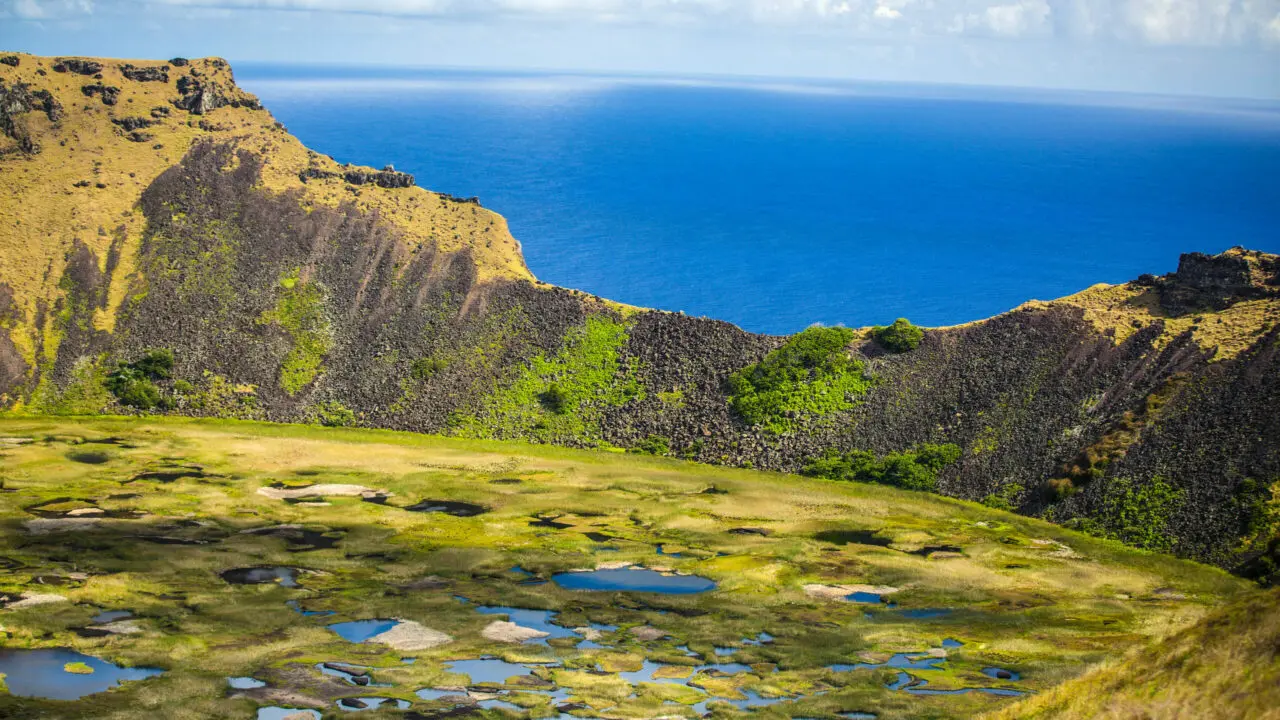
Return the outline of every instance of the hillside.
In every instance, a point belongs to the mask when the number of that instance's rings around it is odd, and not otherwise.
[[[11,414],[161,413],[361,426],[668,454],[709,463],[815,473],[929,489],[1063,522],[1148,549],[1204,560],[1259,578],[1276,572],[1280,457],[1280,263],[1275,256],[1237,249],[1216,257],[1185,255],[1176,274],[1092,289],[1052,302],[1033,302],[985,321],[876,340],[871,330],[815,329],[787,339],[756,335],[714,320],[627,307],[532,280],[501,218],[469,202],[426,192],[397,172],[343,167],[302,147],[239,89],[223,61],[155,62],[16,57],[0,66],[6,144],[0,163],[1,304],[0,391]]]
[[[1177,718],[1201,718],[1205,720],[1270,719],[1280,717],[1280,684],[1275,681],[1280,669],[1280,588],[1266,593],[1252,594],[1214,612],[1190,627],[1118,659],[1107,662],[1080,677],[988,716],[992,720],[1094,720],[1171,720]]]
[[[64,718],[250,718],[258,708],[294,708],[337,717],[383,698],[373,717],[602,718],[829,718],[871,711],[881,720],[968,718],[1008,706],[1024,693],[1046,694],[1092,665],[1187,627],[1219,605],[1253,596],[1252,584],[1211,567],[1131,549],[1035,520],[929,494],[629,455],[387,432],[209,420],[147,419],[0,419],[4,492],[0,494],[0,646],[0,716]],[[113,671],[109,661],[141,674],[116,689],[75,698]],[[1228,669],[1239,682],[1275,685],[1275,663]],[[51,688],[77,691],[50,700]],[[77,677],[74,662],[96,670]]]

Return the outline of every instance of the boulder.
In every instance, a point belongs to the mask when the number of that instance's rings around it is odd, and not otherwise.
[[[517,644],[536,639],[548,637],[549,633],[521,626],[515,623],[506,621],[493,621],[482,630],[482,636],[486,639],[496,642]]]
[[[386,645],[394,649],[404,651],[418,651],[431,649],[453,642],[453,638],[446,634],[422,625],[413,621],[400,621],[398,625],[385,632],[370,638],[364,642]]]

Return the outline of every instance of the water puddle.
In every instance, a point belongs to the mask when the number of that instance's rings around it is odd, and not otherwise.
[[[538,527],[559,530],[568,529],[574,526],[569,523],[558,522],[555,518],[538,517],[528,522],[530,527]]]
[[[358,712],[393,708],[399,710],[407,710],[411,704],[406,700],[376,697],[359,697],[357,698],[344,698],[336,702],[338,709],[349,712]]]
[[[24,650],[0,649],[0,671],[11,695],[58,700],[75,700],[89,695],[106,691],[124,682],[141,680],[162,674],[164,670],[153,668],[125,668],[103,660],[67,649],[44,649]],[[87,673],[68,672],[65,668],[73,664],[81,664],[92,671]]]
[[[879,536],[876,531],[868,530],[830,530],[816,533],[813,537],[817,540],[843,546],[843,545],[854,544],[881,547],[887,547],[893,542],[891,538]]]
[[[251,568],[239,568],[223,571],[220,575],[227,583],[245,585],[278,583],[281,587],[290,588],[298,588],[297,577],[299,569],[290,567],[253,567]]]
[[[399,621],[384,619],[370,619],[329,624],[328,628],[349,642],[360,643],[390,630],[399,625]]]
[[[560,587],[570,590],[647,592],[651,593],[681,595],[704,593],[717,588],[714,581],[699,576],[666,574],[647,569],[629,568],[559,573],[551,578]]]
[[[944,617],[952,614],[953,610],[945,608],[924,608],[922,609],[913,609],[897,610],[898,614],[905,618],[912,619],[931,619]]]
[[[941,647],[951,649],[958,648],[964,645],[964,643],[952,638],[948,638],[943,640]]]
[[[266,683],[251,677],[227,677],[228,684],[232,689],[245,690],[266,687]]]
[[[1017,681],[1021,679],[1020,674],[1009,670],[993,667],[987,667],[982,670],[983,674],[994,679],[1013,681]]]
[[[130,611],[120,610],[113,610],[111,611],[104,611],[95,616],[91,619],[91,623],[96,625],[105,624],[134,617]]]
[[[457,501],[435,500],[425,500],[404,509],[412,512],[427,513],[438,513],[458,517],[473,517],[489,512],[489,508],[476,504]]]
[[[470,680],[469,685],[486,684],[494,684],[503,685],[508,678],[530,675],[533,668],[550,666],[550,663],[544,664],[527,663],[523,664],[507,662],[496,657],[486,656],[478,659],[450,661],[444,663],[449,672],[466,675]],[[434,699],[423,695],[423,691],[419,691],[419,697],[426,699]]]
[[[554,611],[533,610],[510,607],[494,606],[477,606],[475,611],[485,615],[506,616],[507,620],[520,626],[534,629],[548,634],[548,638],[540,638],[528,640],[525,644],[537,644],[546,645],[549,638],[580,637],[570,629],[554,624],[554,618],[559,614]]]
[[[361,687],[392,687],[388,684],[374,683],[369,672],[372,668],[344,663],[329,662],[315,664],[316,669],[327,676],[340,678],[349,685]]]
[[[883,601],[881,595],[867,592],[855,592],[846,596],[845,599],[852,602],[864,604],[881,604]]]
[[[315,710],[309,709],[291,708],[273,706],[259,708],[256,720],[281,720],[292,719],[298,717],[310,717],[316,720],[321,720],[321,713]]]
[[[872,663],[836,664],[827,666],[827,669],[837,672],[847,672],[864,669],[890,668],[894,669],[939,670],[939,666],[947,660],[943,657],[932,657],[925,653],[905,653],[901,654],[895,654],[887,661],[883,663]]]

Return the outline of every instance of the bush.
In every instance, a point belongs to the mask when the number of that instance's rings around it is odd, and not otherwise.
[[[172,406],[172,402],[165,397],[154,381],[169,379],[172,375],[174,360],[173,351],[166,349],[150,350],[140,359],[131,363],[119,363],[115,371],[108,375],[103,383],[122,405],[146,411],[158,407],[167,408]]]
[[[883,484],[909,490],[926,491],[936,491],[937,478],[942,469],[959,459],[962,450],[955,444],[932,444],[926,443],[909,450],[891,453],[879,460],[871,451],[855,450],[843,453],[831,448],[821,457],[811,460],[801,471],[803,475],[839,480]]]
[[[876,342],[889,351],[895,353],[905,353],[916,349],[922,341],[924,333],[923,329],[914,325],[905,318],[899,318],[891,326],[877,326],[872,329],[872,335]]]
[[[650,434],[646,438],[635,445],[630,451],[634,453],[662,456],[669,454],[670,450],[670,440],[662,436]]]
[[[863,374],[863,365],[848,354],[846,348],[856,335],[848,328],[812,327],[792,337],[780,348],[770,353],[760,362],[732,374],[727,380],[730,405],[744,420],[777,435],[793,430],[798,419],[805,416],[819,416],[852,408],[855,397],[866,393],[872,381]]]
[[[994,493],[988,495],[982,500],[982,504],[995,509],[1010,511],[1014,511],[1018,507],[1020,497],[1024,491],[1024,487],[1017,483],[1010,483],[1002,487]]]
[[[541,405],[548,411],[557,414],[564,414],[568,405],[568,397],[558,383],[552,383],[545,391],[538,395],[538,399]]]
[[[340,402],[336,401],[328,401],[316,405],[313,410],[313,416],[320,425],[328,427],[350,427],[356,425],[357,418],[355,413]]]
[[[447,361],[429,357],[427,358],[420,358],[412,362],[410,371],[413,378],[418,381],[425,381],[435,374],[444,370],[447,366]]]

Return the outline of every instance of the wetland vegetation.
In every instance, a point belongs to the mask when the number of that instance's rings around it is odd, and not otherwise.
[[[1256,602],[1256,587],[1221,570],[1135,549],[980,505],[890,487],[708,466],[662,458],[372,431],[218,421],[1,419],[0,558],[2,716],[133,718],[143,711],[170,718],[378,717],[607,718],[956,718],[1012,712],[1100,662],[1109,662],[1187,628],[1224,601]],[[137,478],[170,467],[201,468],[157,482]],[[89,448],[105,457],[92,464],[74,459]]]

